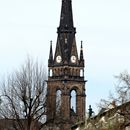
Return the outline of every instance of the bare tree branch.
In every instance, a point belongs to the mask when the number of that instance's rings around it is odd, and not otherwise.
[[[4,118],[6,118],[14,120],[16,127],[15,129],[23,130],[31,130],[34,124],[37,122],[42,125],[42,118],[46,117],[45,116],[46,98],[46,88],[47,90],[45,79],[46,81],[46,72],[44,66],[38,63],[38,61],[34,62],[32,59],[28,58],[24,65],[22,65],[20,69],[14,72],[12,75],[8,76],[7,80],[3,81],[2,85],[3,91],[2,96],[1,94],[1,99],[0,106],[1,104],[0,111],[0,115]],[[40,125],[39,128],[40,130]]]

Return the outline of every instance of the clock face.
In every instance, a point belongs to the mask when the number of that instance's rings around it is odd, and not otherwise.
[[[72,63],[76,63],[76,56],[71,56],[71,61]]]
[[[56,59],[57,63],[60,63],[62,60],[61,56],[57,56]]]

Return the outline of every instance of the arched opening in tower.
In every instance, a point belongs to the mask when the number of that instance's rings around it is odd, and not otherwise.
[[[76,91],[74,90],[72,90],[70,94],[71,96],[71,101],[70,108],[71,106],[71,111],[76,113],[76,101],[77,103],[76,98]]]
[[[60,114],[61,108],[61,94],[62,94],[61,90],[57,90],[56,93],[56,114]]]

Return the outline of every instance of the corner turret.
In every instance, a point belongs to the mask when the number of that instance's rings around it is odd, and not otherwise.
[[[50,41],[50,50],[48,62],[48,66],[52,66],[53,62],[53,54],[52,45],[52,41]]]

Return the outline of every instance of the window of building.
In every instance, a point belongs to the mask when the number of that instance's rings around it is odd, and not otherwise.
[[[49,76],[52,77],[52,69],[49,69]]]
[[[83,77],[84,75],[84,70],[82,69],[80,69],[80,77]]]
[[[57,90],[56,93],[56,112],[57,114],[60,113],[61,105],[61,94],[62,94],[61,90]]]
[[[75,112],[76,112],[76,91],[74,90],[72,90],[70,96],[71,94],[71,104],[70,107],[71,105],[71,110]]]

